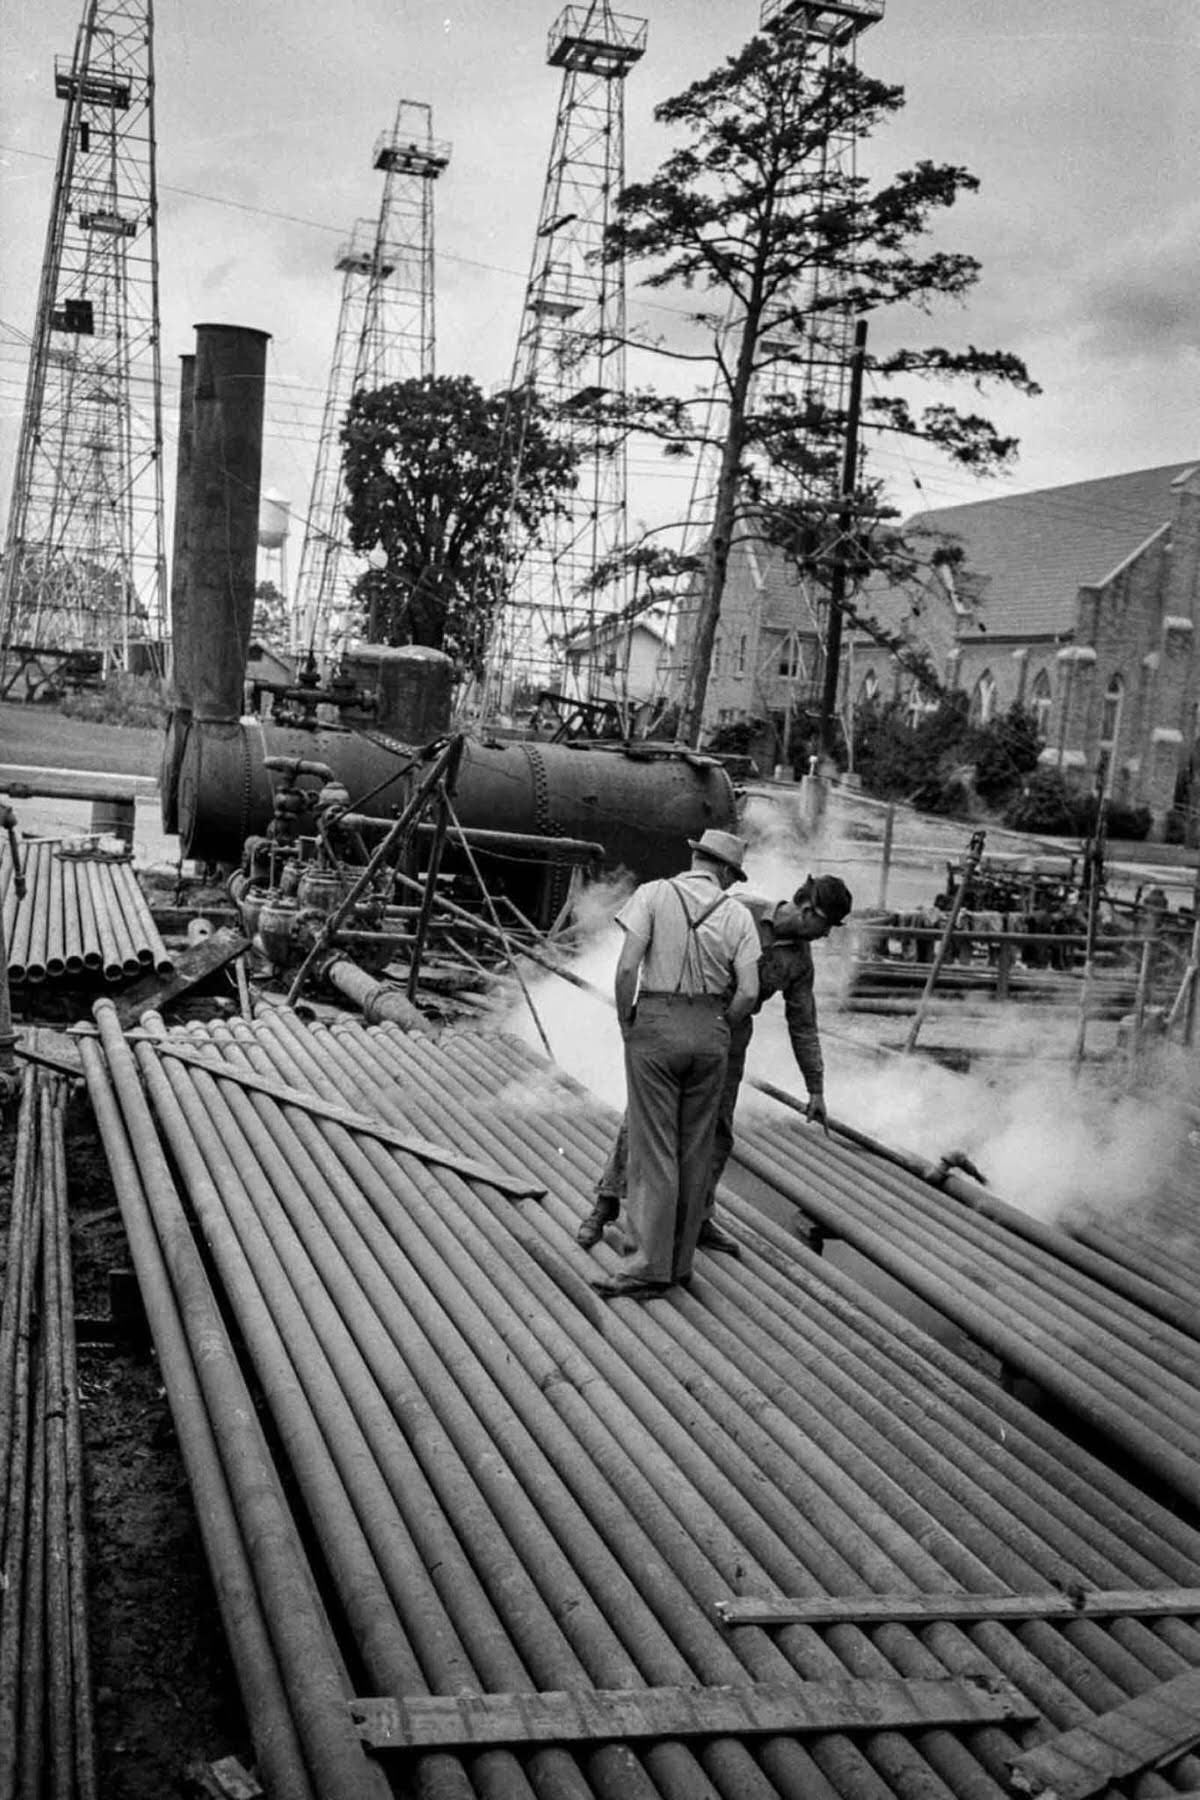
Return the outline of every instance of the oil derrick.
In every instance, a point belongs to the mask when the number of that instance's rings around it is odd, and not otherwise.
[[[433,377],[435,356],[433,183],[449,163],[449,144],[433,139],[430,107],[401,99],[393,128],[380,136],[373,150],[373,166],[385,175],[377,221],[359,220],[335,261],[343,276],[339,318],[300,562],[293,615],[295,648],[329,654],[344,634],[358,562],[348,545],[340,431],[354,393],[406,379]]]
[[[165,580],[152,0],[87,0],[71,58],[55,58],[54,82],[64,108],[10,505],[0,597],[0,644],[7,662],[23,647],[101,650],[108,665],[128,666],[134,640],[162,640]]]
[[[546,63],[562,70],[561,90],[510,385],[516,398],[509,431],[518,468],[525,427],[535,405],[578,455],[578,486],[565,497],[565,512],[550,522],[541,543],[524,556],[494,627],[486,677],[484,710],[510,705],[515,683],[535,687],[548,682],[566,636],[592,623],[598,607],[611,612],[621,601],[614,589],[602,603],[580,589],[595,567],[625,537],[626,459],[624,440],[601,422],[602,403],[625,389],[625,279],[622,265],[604,263],[599,254],[624,178],[624,79],[646,49],[646,20],[613,12],[606,0],[565,7],[549,33]]]
[[[804,320],[798,331],[789,326],[763,340],[762,348],[787,353],[788,361],[758,374],[752,404],[759,408],[774,398],[799,410],[802,422],[786,466],[773,467],[772,484],[777,500],[818,517],[830,517],[838,499],[841,476],[835,438],[847,414],[853,359],[854,316],[850,303],[838,304],[851,273],[815,257],[789,300]],[[838,59],[854,60],[860,33],[883,17],[886,0],[763,0],[759,24],[786,33],[807,51],[813,77]],[[706,444],[695,464],[683,541],[685,550],[701,555],[711,529],[720,459],[719,448]],[[832,195],[854,171],[857,141],[852,128],[828,132],[814,152],[812,173],[819,212],[825,191]],[[776,638],[771,640],[772,659],[791,658],[797,676],[804,674],[802,641],[826,637],[828,597],[805,575],[795,628],[782,653]],[[663,680],[673,693],[679,688],[690,647],[693,597],[689,586],[676,597],[675,663]],[[706,436],[719,426],[723,404],[715,388],[707,405]],[[737,311],[731,307],[725,330],[737,331]]]

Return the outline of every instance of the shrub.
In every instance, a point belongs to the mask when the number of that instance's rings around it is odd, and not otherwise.
[[[1017,702],[1007,712],[986,725],[974,728],[969,734],[968,754],[975,766],[974,787],[981,799],[991,806],[1001,806],[1014,797],[1028,775],[1037,768],[1042,743],[1035,714]]]
[[[123,671],[113,671],[99,689],[82,691],[64,696],[58,709],[66,716],[90,722],[136,727],[158,727],[164,724],[168,709],[162,678],[148,675],[133,675]]]
[[[1060,835],[1076,835],[1086,830],[1080,804],[1082,797],[1072,789],[1057,769],[1036,769],[1006,806],[1003,815],[1003,825],[1015,830]]]

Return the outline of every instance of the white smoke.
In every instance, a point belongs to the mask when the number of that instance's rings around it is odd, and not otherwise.
[[[986,1019],[956,1026],[960,1036],[983,1052],[968,1073],[958,1073],[925,1054],[899,1054],[912,1018],[845,1014],[837,1009],[848,975],[853,928],[842,928],[813,947],[829,1115],[885,1144],[934,1164],[952,1150],[967,1154],[996,1196],[1049,1223],[1080,1211],[1120,1216],[1150,1202],[1185,1129],[1166,1074],[1149,1095],[1124,1093],[1116,1076],[1102,1064],[1074,1064],[1075,1017],[1024,1007],[989,1007]],[[610,998],[621,933],[611,920],[628,888],[588,889],[576,916],[577,952],[570,957],[572,971],[600,990],[600,998],[525,964],[530,997],[558,1065],[615,1109],[624,1106],[623,1048]],[[839,874],[853,894],[857,914],[880,904],[882,880],[878,846],[853,836],[832,808],[817,817],[803,784],[776,799],[750,799],[741,824],[748,841],[747,890],[774,898],[789,897],[808,874]],[[807,1098],[790,1046],[782,1003],[772,999],[758,1015],[747,1074]],[[901,907],[926,903],[944,878],[935,854],[888,872],[887,904]],[[753,1132],[755,1118],[779,1108],[746,1081],[739,1106],[739,1129]],[[524,1000],[504,1019],[504,1026],[538,1051],[545,1048]],[[942,1023],[926,1025],[925,1044],[935,1041]],[[540,1096],[528,1090],[513,1103],[536,1104]]]

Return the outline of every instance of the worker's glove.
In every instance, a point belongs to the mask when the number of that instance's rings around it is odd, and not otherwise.
[[[807,1121],[811,1123],[817,1123],[823,1126],[827,1124],[827,1112],[824,1098],[818,1094],[809,1098],[805,1115]]]

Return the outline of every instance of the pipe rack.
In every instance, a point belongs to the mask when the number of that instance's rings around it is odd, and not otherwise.
[[[586,1278],[611,1252],[589,1257],[573,1241],[613,1123],[525,1049],[497,1035],[410,1039],[392,1025],[305,1027],[285,1008],[247,1022],[170,1031],[148,1014],[145,1039],[128,1046],[100,1001],[101,1044],[85,1039],[89,1083],[138,1126],[132,1164],[177,1282],[181,1198],[193,1208],[316,1538],[319,1580],[364,1679],[379,1693],[520,1692],[881,1675],[1006,1678],[1039,1707],[1044,1737],[1200,1662],[1200,1632],[1188,1618],[725,1628],[715,1608],[720,1599],[770,1595],[1029,1592],[1067,1586],[1155,1589],[1192,1580],[1200,1538],[1190,1526],[1014,1400],[735,1195],[722,1196],[745,1258],[700,1257],[692,1288],[647,1302],[600,1302]],[[486,1751],[420,1760],[413,1791],[430,1794],[861,1800],[923,1793],[1003,1800],[1018,1733],[997,1727],[771,1737]],[[544,1185],[543,1202],[517,1205],[490,1187],[238,1085],[239,1067],[365,1110]],[[225,1059],[227,1077],[158,1054],[157,1033]],[[226,1433],[233,1391],[203,1393],[212,1433]],[[264,1605],[265,1628],[281,1664],[289,1623]],[[878,1169],[845,1150],[858,1186],[876,1192]],[[791,1160],[832,1194],[834,1168]],[[180,1311],[193,1366],[207,1340]],[[161,1188],[167,1149],[183,1189],[176,1199]],[[1145,1776],[1141,1800],[1173,1791],[1162,1775]],[[1200,1759],[1183,1758],[1178,1777],[1200,1784]]]

